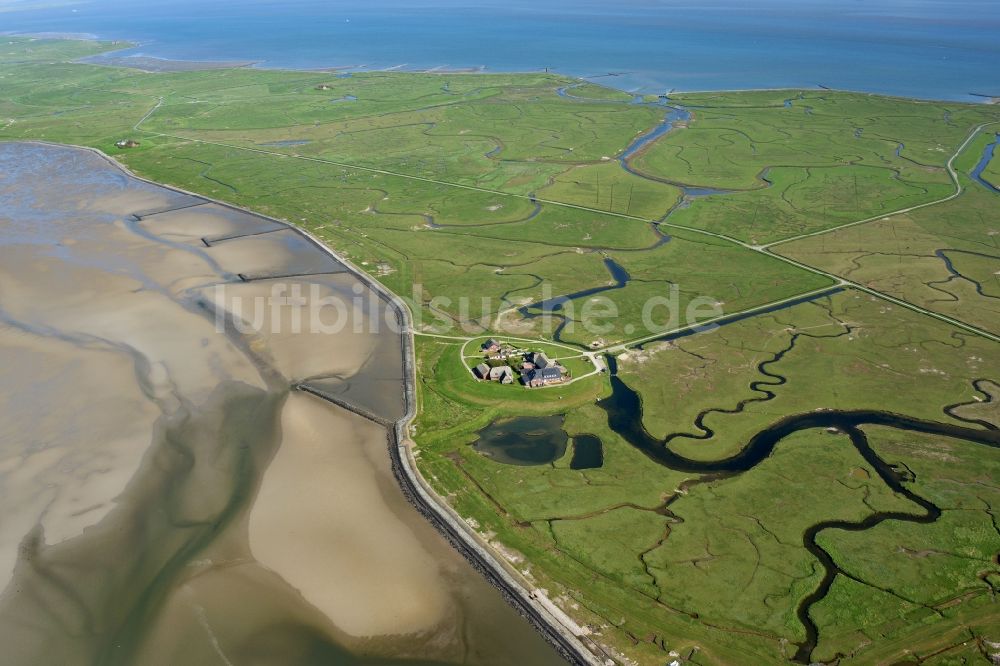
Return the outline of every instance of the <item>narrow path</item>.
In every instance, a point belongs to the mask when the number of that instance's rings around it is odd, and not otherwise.
[[[137,122],[133,127],[133,131],[140,131],[150,133],[146,130],[140,129],[140,125],[144,122],[163,105],[164,98],[161,96],[150,110],[140,118]]]
[[[609,352],[614,353],[662,338],[701,328],[708,328],[721,321],[767,311],[794,301],[814,298],[843,288],[844,285],[837,284],[795,294],[791,296],[697,322],[614,344],[588,350],[584,350],[570,345],[539,338],[528,338],[499,335],[492,336],[503,341],[513,341],[531,344],[542,344],[571,350],[575,355],[561,358],[597,357]],[[491,336],[483,334],[475,336],[457,336],[417,331],[413,331],[413,335],[466,343]]]
[[[696,331],[700,329],[712,329],[714,325],[726,320],[738,318],[757,313],[762,313],[792,302],[816,297],[844,288],[839,284],[803,292],[781,299],[715,317],[661,332],[655,333],[618,344],[604,347],[594,351],[599,352],[613,352],[623,351],[630,347],[634,347],[645,343],[691,331]]]

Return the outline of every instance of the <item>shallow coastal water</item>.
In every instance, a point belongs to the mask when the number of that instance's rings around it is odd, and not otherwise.
[[[385,302],[330,257],[272,222],[129,178],[102,157],[82,150],[35,144],[0,143],[0,484],[5,518],[0,524],[0,634],[5,664],[352,663],[561,663],[554,652],[403,498],[390,469],[385,426],[352,412],[355,395],[368,402],[359,410],[391,421],[401,413],[402,351],[397,335],[384,326],[374,334],[368,324],[388,311]],[[311,290],[319,298],[343,304],[353,325],[320,334],[292,330],[297,308],[307,311]],[[306,303],[284,308],[264,298],[264,329],[252,327],[254,298],[272,296],[274,285],[304,288]],[[333,382],[340,390],[342,407],[292,388],[310,382]],[[297,273],[300,265],[326,272],[317,275],[243,280],[244,276]],[[260,235],[206,244],[204,236],[234,237],[241,232]],[[247,244],[238,251],[217,251],[229,244]]]
[[[448,0],[412,3],[401,0],[266,2],[152,0],[139,4],[122,0],[63,3],[24,3],[24,9],[3,12],[2,30],[28,32],[50,31],[88,33],[110,39],[133,39],[144,43],[128,53],[186,60],[261,61],[262,66],[300,68],[339,67],[378,69],[486,68],[492,71],[539,71],[545,68],[629,90],[658,93],[671,89],[686,90],[824,86],[928,98],[976,100],[970,93],[1000,96],[1000,44],[995,35],[1000,23],[1000,4],[990,0],[926,0],[918,3],[886,0],[844,4],[818,0],[765,0],[742,4],[724,0],[698,2],[626,0],[615,2],[552,0],[458,3]],[[136,64],[148,68],[157,66],[146,58]]]

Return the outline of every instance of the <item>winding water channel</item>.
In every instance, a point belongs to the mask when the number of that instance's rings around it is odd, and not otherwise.
[[[749,403],[772,400],[776,394],[769,389],[785,383],[785,377],[767,368],[796,346],[794,338],[789,345],[758,365],[758,371],[766,377],[750,385],[762,395],[742,401],[735,409],[706,408],[694,420],[699,433],[674,432],[661,439],[651,436],[643,425],[643,409],[640,396],[618,377],[615,357],[608,356],[612,394],[596,403],[606,414],[609,428],[656,463],[670,470],[700,475],[681,484],[686,487],[709,480],[716,481],[750,472],[766,459],[790,436],[803,430],[820,429],[833,430],[847,435],[854,448],[890,490],[916,505],[914,511],[879,511],[858,520],[826,520],[807,527],[802,534],[802,545],[818,562],[824,574],[814,590],[801,599],[795,611],[806,637],[798,644],[792,661],[808,665],[819,640],[819,629],[811,616],[811,609],[826,597],[838,576],[852,578],[819,543],[819,536],[827,530],[864,531],[891,520],[924,524],[934,523],[943,514],[940,508],[905,485],[914,480],[909,470],[889,463],[876,453],[863,430],[864,426],[878,426],[960,440],[1000,449],[1000,429],[988,421],[960,416],[955,410],[968,405],[992,402],[993,396],[985,389],[996,384],[984,379],[975,379],[974,386],[984,396],[979,401],[946,406],[943,412],[974,427],[944,423],[878,410],[820,410],[786,416],[754,434],[736,454],[719,460],[695,460],[673,452],[668,443],[677,438],[711,439],[715,433],[703,423],[710,413],[740,413]],[[566,455],[568,441],[573,441],[570,469],[590,469],[603,465],[602,439],[589,433],[570,438],[563,429],[564,415],[544,417],[521,417],[498,420],[481,430],[473,448],[501,463],[520,465],[549,465]]]
[[[1000,143],[1000,132],[994,135],[994,140],[985,146],[981,158],[971,172],[971,177],[988,190],[995,193],[1000,194],[1000,185],[992,183],[983,177],[983,173],[995,155],[997,145]]]
[[[721,477],[738,475],[749,471],[768,458],[777,446],[790,435],[803,430],[832,428],[847,434],[856,450],[889,488],[916,504],[920,512],[877,512],[860,521],[823,521],[808,528],[803,535],[803,545],[821,564],[825,573],[817,589],[801,600],[796,613],[805,630],[806,638],[798,647],[793,660],[808,664],[819,637],[818,628],[810,616],[810,609],[826,596],[837,575],[846,575],[827,552],[817,542],[817,535],[828,529],[863,531],[889,520],[923,523],[935,522],[942,511],[931,502],[908,489],[904,483],[910,480],[906,474],[884,460],[874,451],[861,428],[866,425],[879,426],[957,439],[1000,449],[1000,431],[994,427],[982,429],[936,422],[878,410],[822,410],[786,416],[756,434],[735,455],[714,461],[694,460],[673,452],[666,443],[678,435],[691,436],[686,433],[676,433],[659,440],[648,433],[642,423],[643,410],[640,396],[617,376],[616,360],[609,355],[608,362],[611,375],[612,395],[596,404],[606,412],[609,428],[657,464],[676,471]],[[783,383],[785,377],[760,369],[775,380],[770,384]],[[704,410],[695,420],[700,423],[710,410]]]

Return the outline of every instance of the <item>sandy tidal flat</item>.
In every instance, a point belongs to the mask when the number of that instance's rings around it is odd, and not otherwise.
[[[292,311],[268,306],[263,320],[283,327],[254,329],[236,304],[269,292],[275,281],[313,287],[326,299],[340,300],[352,325],[384,317],[387,305],[333,259],[289,230],[273,231],[275,223],[130,178],[96,153],[51,145],[0,143],[0,503],[0,639],[6,664],[282,664],[347,663],[418,658],[434,662],[555,664],[555,654],[404,500],[390,473],[385,426],[347,410],[356,395],[363,412],[391,422],[401,414],[402,358],[397,333],[353,325],[319,334],[288,329]],[[343,407],[293,389],[308,381],[338,389]],[[206,235],[238,236],[242,227],[256,235],[251,243],[235,238],[204,243]]]

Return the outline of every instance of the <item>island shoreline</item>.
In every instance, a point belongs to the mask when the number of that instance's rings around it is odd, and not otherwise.
[[[614,90],[643,95],[700,94],[718,94],[760,92],[828,92],[864,95],[921,103],[950,103],[974,105],[992,105],[1000,103],[1000,98],[973,92],[964,93],[966,99],[939,97],[918,97],[884,92],[831,87],[818,83],[811,87],[793,86],[767,86],[755,88],[682,89],[674,88],[660,92],[635,92],[597,82],[593,79],[610,77],[610,73],[583,76],[564,73],[545,67],[534,70],[518,70],[488,69],[486,65],[452,68],[398,69],[399,66],[387,68],[368,68],[362,65],[336,65],[300,68],[280,66],[276,67],[264,66],[267,61],[242,59],[201,61],[145,55],[133,57],[162,62],[166,66],[161,70],[150,70],[120,62],[94,62],[115,53],[141,47],[143,43],[139,40],[106,38],[80,35],[66,38],[77,41],[112,42],[129,44],[105,52],[76,59],[68,63],[128,69],[153,74],[175,71],[193,71],[184,65],[199,65],[196,71],[242,68],[272,72],[307,73],[394,73],[440,75],[471,74],[476,75],[528,75],[549,74]],[[48,36],[44,33],[6,32],[7,36],[46,39],[64,39]],[[134,56],[118,56],[114,59],[119,61]],[[177,63],[177,69],[170,69],[170,63]]]

